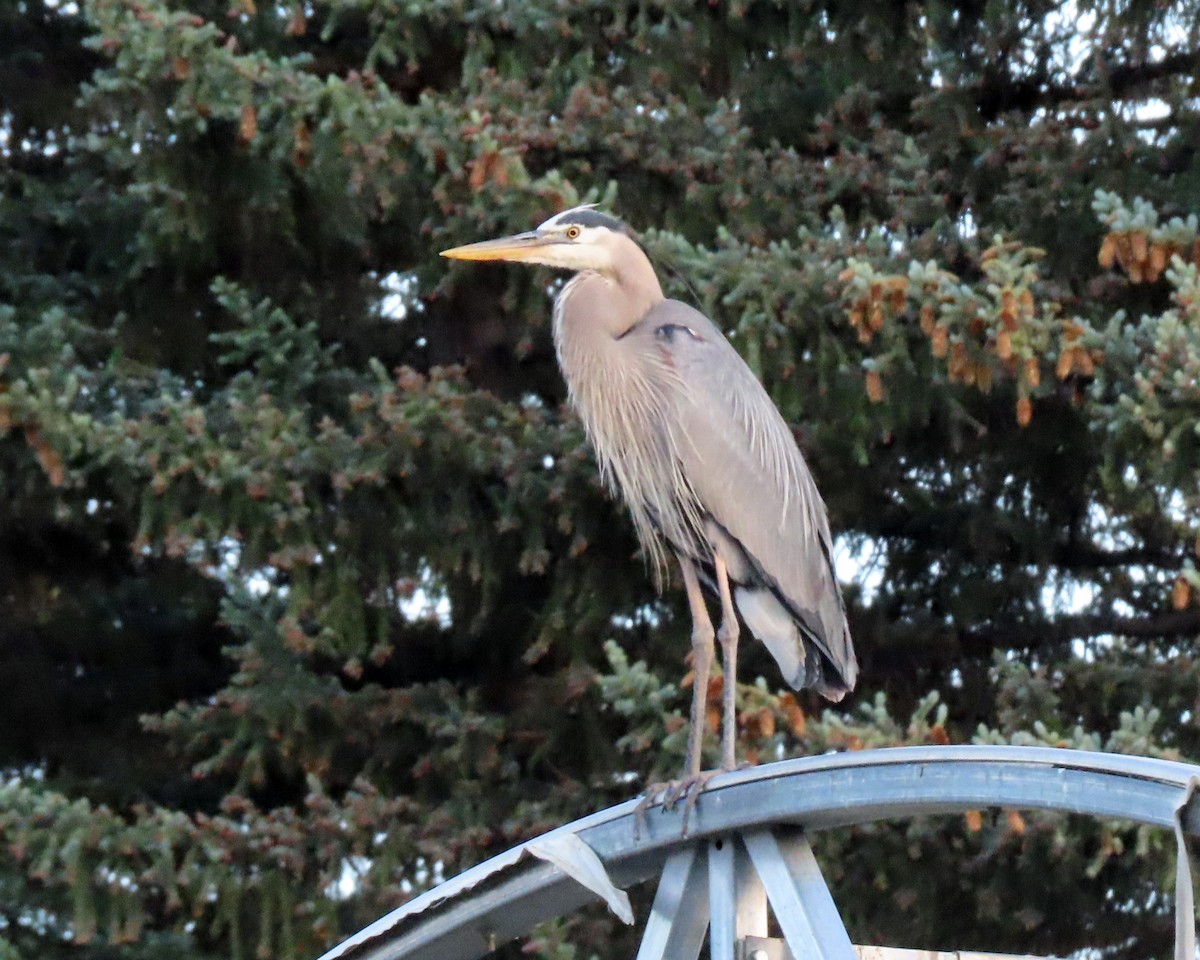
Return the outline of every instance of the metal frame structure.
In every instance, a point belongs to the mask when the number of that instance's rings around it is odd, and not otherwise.
[[[601,898],[629,923],[633,917],[621,888],[659,876],[658,887],[637,960],[697,960],[707,933],[712,960],[786,960],[787,956],[817,960],[857,960],[855,951],[809,847],[808,835],[827,828],[927,814],[952,813],[987,807],[1056,810],[1173,828],[1177,837],[1176,960],[1194,960],[1195,928],[1191,873],[1183,834],[1200,834],[1200,801],[1192,802],[1200,767],[1162,760],[1039,747],[963,746],[896,748],[803,758],[724,774],[711,780],[686,821],[684,810],[652,809],[639,817],[635,799],[570,823],[468,870],[393,911],[326,953],[320,960],[473,960],[546,921]],[[784,936],[782,941],[768,938],[768,903]]]

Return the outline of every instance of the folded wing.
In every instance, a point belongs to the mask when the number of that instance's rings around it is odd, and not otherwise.
[[[656,350],[678,375],[673,407],[667,418],[674,450],[703,515],[708,540],[727,565],[735,585],[735,602],[748,627],[769,648],[790,686],[812,687],[835,701],[852,689],[857,677],[857,663],[832,562],[832,545],[824,504],[790,430],[764,389],[725,337],[703,314],[677,301],[668,300],[655,307],[631,333],[643,340],[642,348]]]

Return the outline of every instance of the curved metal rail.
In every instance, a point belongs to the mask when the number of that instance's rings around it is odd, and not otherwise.
[[[1191,802],[1200,767],[1171,761],[1041,747],[960,746],[897,748],[813,757],[775,763],[714,777],[692,811],[686,837],[682,810],[651,809],[639,825],[635,799],[573,822],[467,870],[390,913],[326,953],[323,960],[471,960],[551,919],[601,898],[580,870],[547,862],[546,847],[583,843],[587,857],[620,888],[662,875],[639,959],[697,955],[708,925],[711,902],[713,954],[718,955],[717,940],[728,941],[728,956],[745,925],[765,928],[766,893],[794,949],[797,941],[784,925],[784,914],[802,918],[794,936],[822,957],[850,959],[850,945],[809,850],[805,834],[833,827],[933,813],[954,813],[985,807],[1045,809],[1133,821],[1177,830],[1180,856],[1177,953],[1192,958],[1191,880],[1181,833],[1200,834],[1200,802]],[[697,900],[703,880],[706,860],[708,899]],[[734,880],[757,873],[750,886],[733,887]]]

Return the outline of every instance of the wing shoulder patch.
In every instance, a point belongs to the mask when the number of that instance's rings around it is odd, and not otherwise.
[[[669,343],[674,341],[677,336],[686,337],[696,342],[707,342],[706,338],[687,325],[676,323],[665,323],[655,327],[654,334],[655,338]]]

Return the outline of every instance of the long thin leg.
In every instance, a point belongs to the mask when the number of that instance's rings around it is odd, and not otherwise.
[[[703,739],[706,722],[708,684],[714,653],[714,629],[702,594],[694,564],[686,556],[678,555],[688,598],[692,620],[693,670],[693,691],[686,757],[682,778],[678,781],[662,784],[649,784],[641,801],[635,809],[635,833],[640,834],[647,810],[656,803],[661,803],[663,811],[673,809],[680,800],[685,801],[681,827],[683,837],[687,835],[690,815],[702,791],[715,772],[701,772]]]
[[[714,563],[722,610],[721,625],[717,635],[722,648],[723,666],[723,689],[722,770],[732,770],[736,768],[735,740],[736,734],[736,710],[735,705],[737,649],[739,637],[739,626],[731,595],[726,564],[718,555]]]
[[[692,637],[694,680],[689,733],[685,766],[683,773],[684,778],[695,778],[701,772],[703,733],[705,729],[708,681],[714,654],[714,629],[705,604],[696,572],[691,560],[680,553],[678,557],[687,593],[692,619]]]

